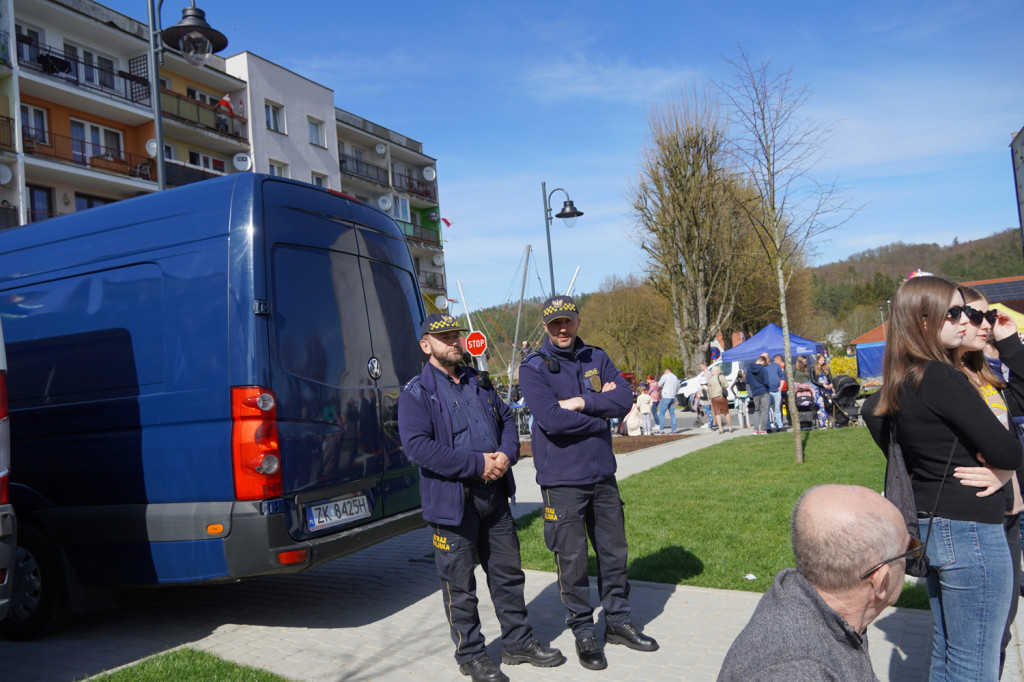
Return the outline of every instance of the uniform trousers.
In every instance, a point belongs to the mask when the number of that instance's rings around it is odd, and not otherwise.
[[[597,558],[598,592],[608,625],[621,626],[630,622],[631,605],[628,600],[630,589],[627,577],[627,544],[625,535],[623,505],[614,475],[591,485],[547,487],[542,488],[544,503],[544,532],[546,545],[555,555],[561,599],[568,612],[566,623],[576,638],[594,637],[594,624],[587,571],[588,557],[587,543],[588,537]]]
[[[460,666],[485,654],[485,640],[481,630],[476,592],[474,552],[478,557],[487,577],[487,583],[497,618],[501,626],[503,650],[513,651],[525,648],[534,639],[528,621],[524,594],[525,576],[521,567],[520,547],[503,480],[465,485],[465,504],[462,522],[457,526],[433,525],[436,566],[442,587],[442,596],[453,642],[456,646],[455,659]]]

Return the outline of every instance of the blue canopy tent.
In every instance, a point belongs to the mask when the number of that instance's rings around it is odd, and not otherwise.
[[[883,358],[885,346],[885,341],[880,342],[862,343],[856,345],[856,352],[858,371],[858,375],[862,380],[879,379],[882,377],[883,363]]]
[[[722,356],[723,362],[741,362],[755,360],[763,353],[767,353],[771,356],[778,354],[784,354],[784,342],[782,330],[779,326],[771,323],[739,345],[725,351]],[[789,333],[792,356],[824,353],[824,344]]]

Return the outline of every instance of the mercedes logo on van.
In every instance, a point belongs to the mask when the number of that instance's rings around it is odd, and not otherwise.
[[[379,379],[382,374],[382,368],[380,360],[375,357],[371,357],[367,364],[368,373],[373,380]]]

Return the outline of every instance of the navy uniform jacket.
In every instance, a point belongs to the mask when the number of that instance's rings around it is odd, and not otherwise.
[[[534,419],[531,443],[538,484],[543,486],[586,485],[604,480],[615,473],[617,467],[611,444],[611,434],[607,419],[624,417],[632,407],[633,398],[631,389],[604,351],[596,347],[586,346],[578,337],[573,348],[566,350],[558,349],[546,340],[539,350],[527,356],[520,368],[520,384],[524,399]],[[577,396],[584,397],[585,407],[581,412],[559,407],[558,401]],[[553,374],[549,369],[545,354],[558,360],[559,371]],[[616,382],[614,390],[602,394],[601,387],[608,382]]]
[[[465,495],[463,482],[481,478],[484,468],[484,453],[455,449],[451,418],[447,404],[438,398],[435,376],[428,365],[422,372],[403,387],[398,404],[399,433],[407,457],[420,468],[420,488],[424,521],[445,525],[458,525],[462,520]],[[462,381],[468,381],[482,406],[494,414],[500,444],[497,451],[503,452],[510,460],[510,468],[499,481],[505,481],[507,496],[514,497],[515,485],[511,467],[518,461],[520,450],[518,434],[511,411],[494,390],[480,386],[478,373],[473,369],[465,366]]]

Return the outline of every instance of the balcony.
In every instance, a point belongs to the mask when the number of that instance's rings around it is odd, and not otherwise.
[[[12,152],[16,151],[14,136],[15,124],[14,119],[9,117],[0,115],[0,150]]]
[[[48,131],[22,126],[24,150],[26,155],[39,156],[120,175],[148,180],[156,180],[156,164],[149,156],[128,153],[118,148],[104,146],[68,136],[60,135]]]
[[[165,116],[196,125],[214,132],[246,142],[245,134],[247,119],[219,108],[162,88],[161,93],[161,107]]]
[[[165,162],[165,169],[168,187],[173,187],[180,186],[222,176],[225,174],[196,166],[167,159]]]
[[[401,190],[423,197],[435,202],[437,196],[436,189],[433,183],[420,180],[404,174],[394,173],[394,180],[395,188]]]
[[[5,229],[19,225],[19,218],[17,208],[10,206],[0,206],[0,229]]]
[[[405,235],[409,238],[439,246],[441,244],[440,235],[440,230],[399,221]]]
[[[385,186],[389,186],[389,179],[387,169],[368,163],[360,159],[344,154],[339,154],[339,161],[341,172],[351,176],[360,177]]]
[[[16,36],[17,44],[18,63],[23,68],[36,71],[71,85],[110,97],[150,107],[150,88],[148,78],[123,71],[115,71],[65,54],[64,50],[54,48],[20,34]]]
[[[445,278],[443,273],[433,272],[418,272],[418,279],[420,287],[440,291],[446,291]]]

